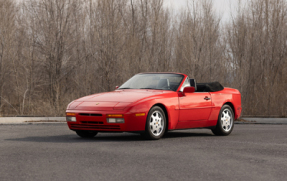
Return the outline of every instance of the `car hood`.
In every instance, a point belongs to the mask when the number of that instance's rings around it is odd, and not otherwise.
[[[123,109],[129,105],[140,100],[160,94],[162,94],[167,91],[157,90],[115,90],[117,91],[102,93],[96,94],[83,97],[76,100],[69,104],[68,109],[81,110],[88,110],[86,111],[95,110],[111,110],[116,109],[120,110]]]

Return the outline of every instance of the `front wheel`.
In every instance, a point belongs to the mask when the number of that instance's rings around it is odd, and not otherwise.
[[[232,108],[228,105],[224,105],[221,109],[219,114],[217,124],[215,129],[212,129],[212,132],[216,135],[222,136],[226,136],[230,134],[232,132],[234,125],[234,114]]]
[[[144,136],[148,139],[156,140],[161,138],[164,134],[166,129],[166,119],[164,111],[159,107],[157,106],[155,106],[149,111],[146,122],[146,126]]]
[[[98,132],[90,131],[85,131],[79,130],[75,132],[77,133],[77,135],[83,138],[92,138],[97,135]]]

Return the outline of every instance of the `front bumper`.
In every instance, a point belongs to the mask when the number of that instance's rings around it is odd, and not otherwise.
[[[65,112],[76,113],[76,122],[68,121],[67,122],[68,125],[70,129],[75,131],[78,130],[87,130],[101,132],[131,132],[144,131],[145,129],[146,119],[147,113],[143,116],[138,116],[137,117],[135,113],[126,112],[114,111],[94,111],[92,112],[88,111],[72,110],[68,110]],[[108,123],[107,120],[107,114],[123,114],[125,122],[123,123]]]

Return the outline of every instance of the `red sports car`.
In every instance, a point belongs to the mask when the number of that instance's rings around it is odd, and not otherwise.
[[[137,132],[149,139],[160,139],[167,131],[174,130],[196,128],[210,128],[215,135],[230,135],[234,126],[234,120],[240,117],[241,111],[241,95],[239,91],[235,89],[224,87],[219,82],[205,83],[196,83],[195,79],[190,79],[187,75],[179,73],[141,73],[134,76],[114,91],[90,95],[73,101],[68,106],[66,112],[67,123],[70,129],[74,131],[81,137],[89,138],[94,136],[99,132]]]

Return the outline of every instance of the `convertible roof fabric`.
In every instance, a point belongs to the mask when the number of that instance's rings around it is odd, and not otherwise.
[[[225,88],[218,82],[213,82],[209,83],[197,83],[197,91],[195,92],[214,92],[223,90]]]

